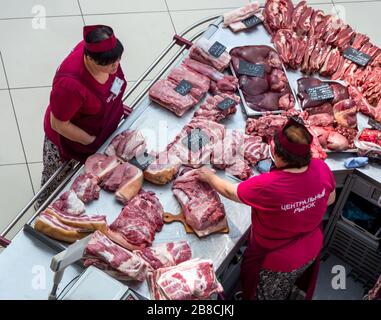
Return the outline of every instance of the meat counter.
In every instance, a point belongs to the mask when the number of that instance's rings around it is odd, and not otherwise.
[[[60,243],[45,239],[37,239],[32,227],[33,221],[25,226],[25,230],[18,233],[11,243],[0,255],[0,299],[47,299],[53,282],[53,275],[49,267],[52,256],[65,247]],[[178,223],[166,224],[161,232],[156,234],[154,244],[164,242],[184,239],[188,241],[191,247],[194,257],[212,258],[217,275],[221,273],[244,242],[250,227],[251,220],[249,207],[221,198],[226,210],[230,232],[226,234],[214,234],[201,239],[194,235],[190,235],[186,233],[182,224]],[[104,145],[98,152],[102,152],[116,134],[128,128],[141,130],[146,140],[148,149],[157,150],[163,150],[167,143],[172,140],[185,124],[189,122],[194,112],[189,112],[181,118],[155,104],[145,97],[139,103],[130,117],[119,127],[117,131]],[[218,41],[230,49],[237,46],[256,44],[270,45],[270,39],[263,30],[235,34],[228,30],[222,28],[222,19],[218,18],[203,35],[212,41]],[[94,214],[106,214],[108,222],[112,222],[121,211],[122,206],[116,203],[113,194],[102,191],[99,200],[94,201],[87,206],[87,212]],[[176,214],[180,211],[180,206],[172,194],[171,185],[158,186],[145,182],[142,188],[155,192],[163,205],[165,212]],[[331,154],[326,161],[335,174],[350,174],[353,170],[346,170],[342,163],[349,154]],[[245,125],[245,117],[243,112],[239,111],[224,123],[227,129],[243,129]],[[363,174],[381,183],[381,166],[370,165],[365,168],[357,170]],[[73,265],[67,268],[61,283],[62,288],[82,272],[82,267]],[[144,282],[139,284],[133,283],[127,283],[130,287],[144,297],[149,298],[148,285]],[[218,171],[219,175],[233,182],[238,182],[236,178],[227,175],[222,171]],[[289,73],[290,83],[295,83],[298,76]],[[67,184],[64,190],[68,189],[70,184],[80,172],[77,172]],[[156,140],[160,131],[160,138],[164,132],[167,139]]]

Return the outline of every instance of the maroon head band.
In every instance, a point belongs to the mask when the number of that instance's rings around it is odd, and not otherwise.
[[[96,43],[90,43],[86,42],[86,36],[92,31],[100,27],[104,27],[104,25],[93,25],[89,26],[85,26],[83,30],[83,36],[85,43],[85,47],[88,51],[93,52],[104,52],[109,51],[115,48],[117,41],[113,31],[112,30],[112,35],[108,38]]]
[[[303,144],[291,142],[284,133],[287,128],[292,125],[299,126],[303,126],[304,128],[304,125],[296,121],[295,119],[291,118],[288,122],[278,133],[278,137],[280,145],[287,151],[292,154],[303,157],[307,155],[310,151],[310,144]],[[307,128],[306,131],[308,132]]]

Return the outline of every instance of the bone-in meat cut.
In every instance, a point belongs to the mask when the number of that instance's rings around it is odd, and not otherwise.
[[[218,194],[207,184],[198,180],[195,170],[183,170],[173,183],[172,189],[174,194],[181,206],[187,223],[195,232],[199,236],[205,236],[211,233],[226,227],[227,223],[224,205],[222,204]]]
[[[163,223],[163,208],[159,200],[153,192],[141,190],[136,196],[129,201],[127,203],[115,221],[109,227],[108,235],[111,239],[124,247],[132,250],[141,249],[152,244],[156,232],[162,231]]]

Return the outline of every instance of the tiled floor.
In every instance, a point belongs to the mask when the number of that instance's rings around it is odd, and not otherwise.
[[[0,229],[0,233],[38,189],[42,165],[43,114],[48,103],[51,84],[54,73],[59,64],[75,44],[81,40],[82,28],[84,24],[101,23],[111,25],[125,46],[122,64],[131,86],[172,39],[172,34],[181,32],[188,26],[203,18],[214,15],[245,4],[248,0],[108,0],[39,0],[0,0],[0,108]],[[343,18],[360,32],[369,34],[376,44],[381,45],[381,32],[378,26],[378,18],[381,7],[381,1],[321,0],[311,0],[310,3],[328,13],[338,10]],[[144,82],[142,88],[149,83]],[[44,14],[47,18],[41,19]]]

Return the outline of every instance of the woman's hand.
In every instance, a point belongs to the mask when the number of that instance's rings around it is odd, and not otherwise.
[[[89,135],[89,138],[87,143],[83,145],[89,145],[95,141],[96,137],[97,136],[93,136]]]
[[[210,177],[214,175],[215,174],[215,170],[208,168],[210,167],[204,166],[199,169],[197,169],[196,173],[197,177],[199,180],[204,182],[209,183],[210,179]]]

